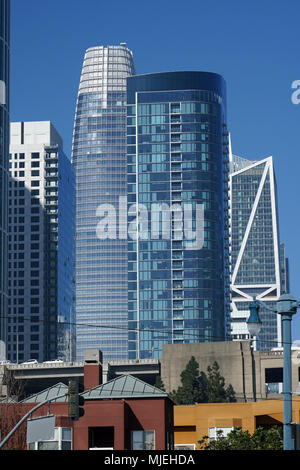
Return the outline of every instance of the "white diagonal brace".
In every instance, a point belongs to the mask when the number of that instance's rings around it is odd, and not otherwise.
[[[264,171],[260,183],[256,196],[252,209],[247,226],[241,246],[232,277],[232,284],[234,284],[240,265],[245,249],[255,216],[262,192],[270,166],[270,162],[266,160]]]

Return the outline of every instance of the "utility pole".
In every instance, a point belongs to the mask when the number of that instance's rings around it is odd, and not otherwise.
[[[292,340],[291,329],[291,321],[293,316],[296,312],[298,307],[300,307],[300,302],[298,302],[289,294],[283,294],[277,302],[277,313],[281,315],[282,321],[282,331],[283,353],[284,358],[283,373],[283,384],[284,406],[284,425],[283,429],[284,441],[284,450],[294,450],[294,442],[292,436],[292,388],[291,365],[291,344]]]
[[[294,450],[294,441],[292,436],[294,423],[292,423],[292,388],[291,365],[291,346],[292,342],[291,325],[291,321],[294,314],[296,314],[297,310],[300,306],[300,302],[298,302],[289,294],[282,294],[276,303],[276,309],[272,309],[260,300],[254,298],[250,310],[251,314],[247,322],[249,331],[254,335],[259,329],[261,325],[258,310],[258,304],[262,304],[261,305],[274,313],[281,315],[282,325],[283,361],[284,359],[283,370],[283,403],[284,407],[283,414],[283,428],[284,450]],[[253,327],[253,333],[251,327]]]

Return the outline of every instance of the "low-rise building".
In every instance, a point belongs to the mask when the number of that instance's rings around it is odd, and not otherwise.
[[[71,421],[68,417],[68,386],[62,383],[57,384],[26,399],[19,403],[0,403],[0,415],[2,406],[5,410],[7,418],[13,415],[23,416],[38,404],[50,399],[53,400],[50,405],[44,405],[34,413],[33,418],[50,414],[55,415],[55,431],[53,439],[39,442],[32,442],[27,447],[32,450],[84,450],[97,449],[126,450],[167,450],[173,448],[173,402],[169,397],[167,393],[130,375],[120,376],[102,385],[102,366],[99,358],[91,358],[84,366],[84,391],[81,395],[85,398],[84,411],[84,416],[77,421]],[[24,428],[19,431],[23,437],[21,441],[22,448],[26,449]]]
[[[256,402],[242,403],[216,403],[200,404],[185,406],[176,406],[174,409],[174,435],[175,449],[198,449],[198,442],[205,436],[209,436],[210,439],[215,439],[217,435],[217,431],[223,431],[224,437],[235,427],[241,427],[243,431],[248,430],[251,434],[260,426],[267,429],[273,426],[282,427],[283,421],[283,399]],[[299,399],[295,398],[292,405],[293,411],[293,422],[300,423],[300,403]]]

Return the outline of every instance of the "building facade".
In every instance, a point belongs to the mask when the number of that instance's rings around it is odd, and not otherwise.
[[[248,431],[251,435],[257,428],[261,427],[267,430],[273,427],[282,428],[284,423],[283,408],[283,398],[273,400],[254,403],[215,403],[199,404],[188,406],[174,406],[174,432],[175,450],[199,450],[199,441],[203,440],[204,436],[208,436],[210,441],[216,439],[218,432],[222,432],[225,438],[235,427],[241,427],[243,431]],[[300,407],[299,400],[295,397],[293,400],[292,422],[298,423],[300,418]]]
[[[231,154],[231,170],[230,181],[231,203],[231,253],[232,275],[231,281],[232,297],[232,339],[245,339],[249,337],[246,322],[249,315],[249,304],[254,296],[265,303],[266,307],[261,306],[260,313],[262,328],[255,345],[258,349],[269,350],[277,346],[281,339],[281,323],[280,316],[273,311],[276,302],[281,294],[288,289],[288,265],[284,251],[284,246],[280,246],[277,207],[276,183],[272,156],[259,161],[251,161]]]
[[[77,340],[77,358],[81,359],[86,348],[100,348],[105,359],[126,359],[128,354],[127,333],[127,239],[116,235],[116,218],[123,214],[122,203],[126,213],[127,182],[126,177],[127,164],[126,155],[126,78],[134,73],[133,57],[131,52],[123,43],[119,46],[95,47],[87,50],[84,59],[77,101],[74,129],[72,159],[76,175],[76,304]],[[114,224],[113,234],[106,229],[103,220],[107,214],[107,225]]]
[[[208,342],[224,340],[227,333],[229,309],[229,256],[227,211],[228,203],[228,138],[226,124],[226,86],[222,77],[216,74],[200,72],[169,72],[128,77],[127,84],[128,120],[127,124],[128,192],[128,301],[129,359],[159,358],[164,343]]]
[[[11,124],[9,197],[9,256],[8,359],[17,362],[35,359],[40,362],[58,358],[69,361],[74,355],[74,269],[75,245],[75,178],[71,163],[62,150],[63,144],[60,136],[50,122],[18,122]]]
[[[47,389],[42,390],[18,403],[0,403],[0,413],[7,417],[7,421],[11,422],[16,416],[22,417],[39,403],[51,398],[57,398],[49,406],[45,405],[35,412],[33,418],[44,416],[47,409],[56,416],[54,438],[50,440],[29,443],[26,447],[26,437],[21,427],[8,443],[6,448],[19,448],[31,450],[102,450],[106,451],[119,450],[172,450],[174,441],[173,432],[174,421],[173,412],[174,404],[167,393],[128,374],[118,377],[105,384],[101,382],[102,377],[101,364],[90,360],[84,366],[84,392],[80,395],[84,396],[84,416],[75,422],[68,418],[68,385],[59,382]]]
[[[7,252],[8,210],[8,167],[9,145],[9,67],[10,45],[10,0],[1,0],[0,3],[0,93],[0,343],[0,358],[6,355],[5,347],[7,339],[7,291],[8,287],[7,280]]]

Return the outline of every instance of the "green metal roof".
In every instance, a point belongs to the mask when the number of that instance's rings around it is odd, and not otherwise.
[[[80,394],[86,399],[84,400],[107,399],[144,398],[167,398],[169,394],[130,375],[123,375],[108,382],[86,391]],[[58,384],[38,393],[35,394],[23,400],[22,403],[40,403],[49,399],[53,399],[62,395],[68,392],[68,386],[62,383],[58,383]],[[58,402],[67,402],[67,396],[57,399]]]
[[[137,398],[168,397],[167,393],[155,387],[150,385],[139,379],[130,375],[124,375],[106,383],[82,393],[82,395],[86,400],[93,399],[98,399]]]
[[[17,403],[17,400],[14,399],[10,397],[6,397],[8,398],[4,398],[0,400],[0,403]]]
[[[40,403],[47,400],[52,399],[54,400],[55,397],[59,397],[65,393],[67,394],[68,390],[68,386],[62,383],[59,383],[43,391],[37,393],[21,401],[21,403]],[[66,402],[67,400],[67,395],[66,397],[60,398],[56,401],[62,402]]]

